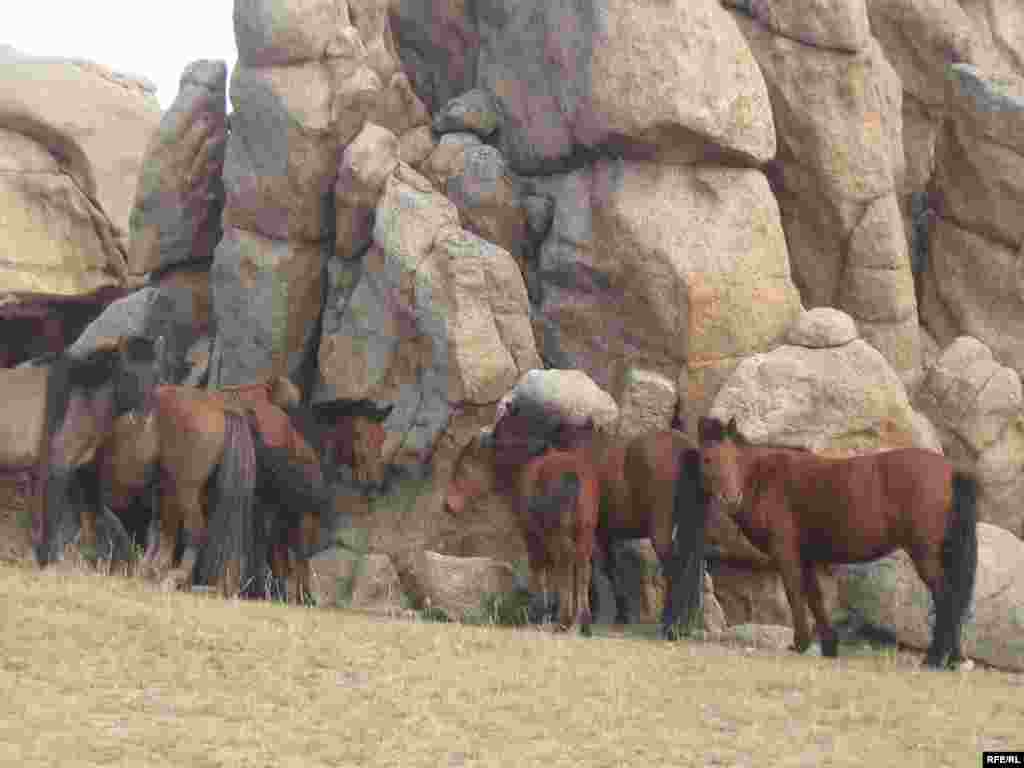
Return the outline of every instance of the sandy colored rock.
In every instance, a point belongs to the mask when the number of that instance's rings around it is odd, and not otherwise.
[[[516,402],[527,401],[566,423],[581,426],[591,419],[595,427],[602,430],[614,429],[620,414],[619,407],[609,393],[602,389],[582,370],[534,369],[526,372],[519,380],[501,399],[496,410],[495,421],[500,420],[507,409]]]
[[[636,368],[630,368],[626,371],[620,390],[618,400],[619,405],[618,434],[626,438],[640,435],[650,431],[660,430],[668,428],[676,408],[677,399],[675,382],[660,374]]]
[[[342,258],[353,258],[365,251],[372,239],[373,217],[380,195],[387,180],[399,163],[399,143],[397,137],[386,129],[371,123],[366,123],[360,133],[344,150],[335,188],[335,199],[337,223],[335,253]]]
[[[406,607],[399,577],[394,565],[388,555],[379,553],[363,554],[335,546],[315,556],[311,561],[313,573],[313,591],[319,606],[331,608],[336,607],[364,610],[391,615],[401,614]]]
[[[967,656],[1003,669],[1023,671],[1024,665],[1024,542],[1002,528],[982,523],[978,525],[979,559],[973,602],[963,632],[963,650]],[[873,563],[837,567],[840,600],[848,608],[872,625],[895,633],[900,642],[924,650],[931,641],[929,613],[932,607],[930,594],[916,573],[908,556],[902,551]]]
[[[148,146],[141,170],[131,217],[131,246],[128,262],[129,272],[139,275],[187,261],[208,262],[222,234],[220,221],[224,200],[222,173],[227,136],[226,115],[226,89],[227,67],[224,61],[200,60],[189,64],[182,75],[178,94],[172,106],[164,113],[159,126]]]
[[[837,309],[826,307],[820,307],[802,313],[787,334],[787,343],[794,345],[817,349],[840,347],[859,337],[856,325],[849,315]]]
[[[612,142],[643,150],[659,159],[690,163],[723,148],[762,163],[775,154],[775,138],[767,95],[758,70],[734,25],[715,0],[672,0],[668,7],[639,5],[622,0],[603,3],[598,14],[596,7],[552,4],[539,0],[501,0],[493,12],[478,15],[471,43],[479,40],[475,86],[491,91],[504,118],[500,147],[511,167],[521,174],[554,169],[572,155],[575,146],[598,147]],[[446,25],[466,24],[463,6],[452,3],[433,10],[433,18],[422,19],[428,29],[415,33],[399,30],[410,39],[439,36]],[[471,51],[436,51],[435,78],[444,77],[441,68],[449,61],[457,66]]]
[[[321,304],[322,268],[326,255],[322,245],[270,239],[241,229],[227,228],[218,247],[210,277],[217,336],[211,380],[214,386],[252,383],[275,375],[296,376],[315,327]]]
[[[0,52],[0,128],[16,132],[38,144],[55,159],[66,178],[68,188],[74,187],[98,209],[96,214],[104,219],[122,256],[127,251],[130,213],[136,184],[147,145],[162,116],[152,84],[85,60],[25,56],[7,48]],[[69,293],[63,289],[51,293]]]
[[[541,247],[537,267],[540,300],[534,315],[535,332],[545,360],[555,367],[586,369],[598,385],[609,390],[629,365],[675,378],[684,364],[691,366],[766,350],[778,342],[800,312],[799,296],[790,276],[789,263],[778,208],[764,175],[760,171],[601,160],[592,167],[540,183],[537,192],[551,196],[555,204],[553,225]],[[686,408],[704,407],[687,399]]]
[[[811,46],[848,52],[857,52],[867,47],[871,37],[871,32],[865,0],[819,0],[811,5],[797,0],[725,0],[725,4],[744,11],[782,36],[793,39]]]
[[[479,610],[485,596],[495,594],[499,595],[511,592],[516,586],[515,575],[511,565],[484,557],[455,557],[425,550],[413,559],[412,566],[407,576],[413,584],[417,599],[423,606],[443,610],[452,620],[459,620]]]
[[[859,338],[840,348],[820,349],[786,346],[747,358],[740,364],[716,396],[709,414],[726,421],[735,416],[741,433],[754,443],[805,447],[812,450],[842,453],[912,445],[916,435],[912,409],[902,382],[881,354]]]
[[[540,364],[530,328],[525,284],[514,260],[502,249],[462,229],[453,203],[435,191],[428,180],[402,165],[389,178],[376,210],[372,245],[359,264],[329,263],[330,287],[319,360],[326,397],[371,398],[396,403],[388,427],[397,435],[401,453],[428,456],[450,417],[450,403],[493,403],[511,388],[522,372]]]

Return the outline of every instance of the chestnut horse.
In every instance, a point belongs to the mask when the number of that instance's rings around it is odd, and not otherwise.
[[[446,505],[449,512],[458,517],[468,502],[491,490],[512,500],[521,519],[524,501],[519,494],[521,475],[530,458],[543,454],[550,446],[579,448],[596,475],[600,499],[598,524],[595,534],[595,551],[616,592],[616,622],[626,622],[626,597],[616,583],[613,545],[621,540],[649,537],[666,577],[668,592],[662,617],[662,633],[675,638],[679,625],[688,626],[696,618],[703,590],[703,564],[709,500],[702,487],[698,454],[687,435],[677,430],[653,431],[628,440],[592,430],[564,427],[553,434],[535,428],[535,422],[513,403],[491,431],[485,430],[468,442],[457,457],[447,490]],[[539,586],[534,580],[531,591]]]
[[[824,458],[803,450],[752,446],[739,434],[734,417],[728,424],[706,417],[699,424],[703,473],[707,488],[728,508],[751,543],[771,555],[783,579],[795,627],[794,650],[804,652],[811,643],[804,604],[807,599],[818,627],[824,656],[837,656],[838,639],[826,616],[815,564],[868,562],[902,548],[910,555],[917,572],[930,591],[936,608],[932,641],[925,660],[928,666],[939,667],[947,657],[952,668],[961,662],[961,628],[973,594],[977,558],[976,479],[958,470],[942,455],[914,447],[840,459]]]
[[[519,481],[519,496],[524,505],[521,522],[527,549],[530,571],[538,574],[542,593],[546,594],[549,583],[549,573],[553,577],[559,600],[559,628],[568,630],[578,622],[583,635],[590,635],[592,620],[589,599],[592,560],[598,516],[599,492],[596,473],[584,452],[579,449],[568,451],[554,449],[530,460],[524,468]]]
[[[64,353],[48,356],[20,368],[0,371],[0,382],[5,394],[0,409],[0,471],[19,475],[27,489],[32,517],[32,541],[36,558],[41,567],[63,556],[65,547],[77,534],[78,548],[83,557],[91,561],[98,555],[98,532],[102,532],[106,541],[103,554],[117,560],[128,558],[128,541],[122,526],[108,516],[98,520],[100,506],[93,459],[118,418],[141,419],[152,404],[151,393],[162,377],[164,343],[162,338],[125,337],[109,340],[81,358]]]
[[[319,465],[323,440],[331,439],[338,425],[324,426],[318,423],[316,410],[298,406],[298,391],[282,376],[265,383],[226,388],[215,392],[170,385],[157,388],[155,418],[135,426],[118,424],[101,457],[102,477],[113,507],[121,509],[159,478],[160,489],[159,538],[148,547],[143,566],[152,574],[182,586],[220,574],[217,562],[231,563],[234,557],[205,558],[201,571],[196,570],[199,554],[209,539],[209,524],[220,537],[213,552],[225,549],[224,536],[233,531],[229,541],[241,540],[259,550],[267,531],[242,532],[240,520],[262,520],[252,524],[270,529],[273,575],[283,578],[287,572],[287,549],[290,544],[297,561],[294,597],[300,602],[310,595],[309,557],[318,550],[322,517],[334,510]],[[234,499],[219,518],[203,511],[204,494],[216,471],[220,500],[228,492]],[[279,501],[281,507],[267,519],[252,516],[249,498],[253,493]],[[360,448],[378,449],[383,439],[375,438],[352,447],[362,465],[380,463],[380,456],[361,453]],[[259,583],[248,585],[258,592],[263,583],[257,576],[263,563],[252,562],[249,571]],[[184,548],[179,568],[174,568],[176,541],[180,533]],[[361,416],[379,422],[382,413],[364,406]],[[247,474],[252,461],[259,470],[259,477],[250,481]],[[246,475],[234,476],[224,468],[228,464]],[[236,452],[244,450],[246,458],[241,464]]]

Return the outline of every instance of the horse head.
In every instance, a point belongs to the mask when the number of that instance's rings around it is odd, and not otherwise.
[[[114,376],[115,408],[118,415],[127,413],[145,417],[150,413],[154,404],[153,395],[157,387],[166,381],[166,344],[164,336],[160,336],[155,341],[145,337],[123,337],[117,341],[116,347],[118,360]]]
[[[745,481],[740,452],[742,445],[745,441],[739,434],[735,417],[731,418],[728,424],[723,424],[718,418],[704,417],[699,420],[698,428],[701,458],[701,472],[705,487],[714,498],[735,512],[742,504]]]

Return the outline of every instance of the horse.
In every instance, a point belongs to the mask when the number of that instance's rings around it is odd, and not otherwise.
[[[262,583],[259,573],[261,541],[269,535],[273,575],[283,577],[287,571],[287,545],[296,552],[295,598],[300,601],[310,594],[309,557],[318,549],[322,518],[333,509],[320,466],[321,444],[331,436],[332,428],[318,424],[316,411],[298,405],[297,389],[284,378],[211,392],[167,384],[156,389],[154,418],[115,430],[114,437],[104,446],[101,474],[112,504],[121,507],[152,485],[157,468],[160,501],[159,530],[147,550],[143,566],[149,575],[181,587],[216,574],[221,563],[234,568],[240,550],[252,561],[250,584],[255,578],[257,589]],[[284,504],[268,521],[250,511],[252,495],[273,497]],[[215,550],[228,552],[197,571],[199,553],[211,540],[207,519],[216,522]],[[204,515],[204,495],[216,471],[218,487],[214,515]],[[235,527],[230,539],[242,545],[226,545],[223,537],[231,531],[222,527],[234,520],[257,527],[255,538]],[[220,511],[221,500],[227,496],[239,500]],[[179,568],[173,568],[179,535],[181,555]],[[359,456],[362,463],[381,460],[377,457]],[[258,479],[250,480],[250,466],[258,469]],[[261,526],[272,529],[267,533],[259,531]]]
[[[702,599],[705,538],[710,503],[702,485],[698,452],[685,434],[677,430],[652,431],[633,438],[623,438],[592,429],[561,426],[553,431],[538,430],[533,416],[513,402],[492,429],[483,430],[464,445],[455,461],[444,501],[449,513],[459,517],[468,502],[490,490],[512,500],[519,518],[524,514],[519,478],[529,461],[552,447],[579,449],[596,474],[599,493],[599,517],[595,535],[595,552],[615,591],[617,623],[626,623],[627,600],[615,580],[615,542],[636,538],[650,538],[667,581],[668,593],[662,616],[662,634],[667,638],[677,638],[680,625],[687,626],[694,620]],[[539,586],[532,580],[531,592]]]
[[[524,514],[521,520],[531,571],[538,571],[542,593],[547,594],[548,574],[553,574],[559,600],[559,628],[567,630],[578,623],[584,636],[590,636],[592,621],[589,598],[591,568],[598,517],[599,493],[596,473],[581,450],[567,451],[553,449],[527,462],[520,478],[519,497],[524,500]]]
[[[35,558],[41,567],[61,558],[77,532],[79,553],[88,561],[97,558],[98,533],[103,533],[113,560],[128,559],[127,536],[114,518],[100,514],[93,458],[118,417],[140,418],[152,404],[151,393],[163,375],[165,342],[162,338],[124,337],[107,340],[80,359],[61,352],[32,361],[32,365],[0,371],[0,384],[6,396],[0,406],[0,471],[15,474],[26,492],[32,519],[32,541]]]
[[[827,620],[815,564],[868,562],[902,549],[910,555],[919,576],[932,594],[935,610],[932,640],[924,661],[929,667],[956,666],[964,659],[961,650],[962,624],[972,598],[977,564],[977,481],[939,454],[914,447],[844,458],[825,458],[800,449],[753,446],[738,432],[735,417],[727,423],[706,416],[699,423],[702,471],[707,488],[730,513],[753,544],[771,555],[783,580],[795,627],[793,651],[804,652],[812,642],[805,611],[805,600],[811,605],[825,657],[838,655],[838,636]]]

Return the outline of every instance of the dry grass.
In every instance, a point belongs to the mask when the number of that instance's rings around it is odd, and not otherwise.
[[[41,573],[25,567],[0,566],[0,764],[23,766],[475,766],[765,766],[975,766],[982,748],[1020,748],[1024,685],[1021,678],[996,672],[937,673],[920,670],[893,654],[828,660],[686,642],[670,644],[639,639],[588,639],[537,632],[377,619],[351,612],[303,609],[160,592],[126,578]]]

